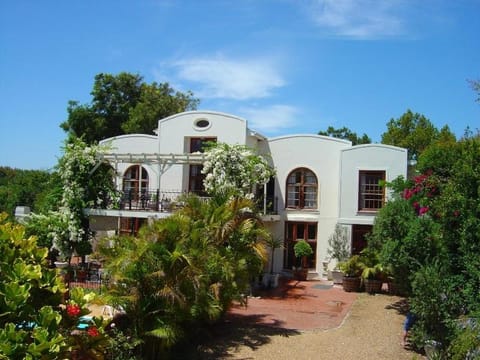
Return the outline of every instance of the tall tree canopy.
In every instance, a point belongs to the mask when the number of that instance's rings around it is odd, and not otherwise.
[[[418,113],[414,113],[408,109],[399,119],[391,119],[387,124],[387,131],[381,135],[381,143],[407,148],[409,159],[417,159],[419,156],[428,146],[437,141],[456,141],[455,135],[450,130],[448,126],[444,126],[440,131],[434,126],[430,120],[423,115]]]
[[[92,100],[90,104],[80,104],[76,101],[70,100],[67,108],[68,118],[59,126],[68,133],[70,139],[82,137],[85,142],[90,144],[109,137],[132,133],[142,133],[153,134],[159,119],[184,111],[195,110],[199,102],[190,91],[183,93],[175,90],[167,83],[145,83],[140,75],[123,72],[116,75],[100,73],[96,75],[92,92]]]
[[[351,141],[353,145],[363,144],[367,144],[371,143],[371,139],[364,133],[361,138],[357,134],[346,127],[343,127],[336,130],[333,126],[329,126],[326,131],[319,131],[317,135],[323,135],[343,139]]]
[[[41,170],[27,170],[15,169],[8,167],[0,167],[0,212],[5,212],[11,216],[14,214],[15,206],[28,206],[33,210],[38,210],[39,204],[44,201],[48,193],[49,186],[51,185],[50,180],[52,176],[49,172]]]

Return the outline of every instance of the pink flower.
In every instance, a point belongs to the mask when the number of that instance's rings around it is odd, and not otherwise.
[[[423,215],[428,212],[429,209],[426,205],[425,207],[421,207],[419,210],[419,215]]]
[[[404,190],[403,194],[403,198],[407,200],[411,198],[413,195],[414,194],[412,190],[407,188],[407,189]]]

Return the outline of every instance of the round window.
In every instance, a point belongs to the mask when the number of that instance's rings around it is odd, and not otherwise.
[[[206,119],[198,119],[194,122],[194,126],[198,129],[201,130],[205,130],[211,126],[210,121]]]

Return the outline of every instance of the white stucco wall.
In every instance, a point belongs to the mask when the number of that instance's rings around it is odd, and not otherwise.
[[[291,135],[268,140],[268,148],[277,173],[277,182],[275,188],[275,194],[279,199],[279,213],[283,221],[312,222],[317,222],[317,272],[321,272],[322,262],[327,255],[328,239],[333,231],[338,218],[339,208],[338,198],[339,194],[341,150],[351,147],[351,142],[319,135]],[[293,170],[302,167],[308,168],[317,176],[318,186],[318,196],[317,200],[318,210],[294,210],[285,208],[286,190],[287,177]],[[284,237],[283,228],[277,228],[276,236]]]
[[[158,136],[138,134],[125,135],[103,140],[101,144],[110,144],[112,153],[125,154],[183,154],[190,151],[190,138],[216,138],[218,142],[246,145],[258,149],[261,154],[265,154],[276,170],[275,196],[278,197],[278,208],[280,220],[265,223],[275,236],[284,240],[285,224],[288,221],[317,223],[317,239],[316,272],[322,273],[322,261],[327,258],[328,240],[338,222],[351,227],[352,224],[373,224],[374,215],[357,214],[359,170],[382,170],[386,171],[386,181],[391,181],[400,175],[406,176],[407,168],[407,150],[396,147],[378,144],[352,146],[349,141],[318,135],[292,135],[268,139],[248,129],[246,120],[232,115],[208,111],[192,111],[178,114],[158,121]],[[317,209],[306,209],[298,210],[285,208],[287,177],[294,169],[306,167],[316,175],[318,183]],[[159,187],[163,190],[183,191],[188,188],[189,166],[176,164],[162,168],[157,164],[142,163],[149,176],[149,187],[153,190]],[[127,168],[134,164],[118,163],[116,167],[118,188],[122,186],[122,177]],[[283,269],[283,250],[277,249],[275,254],[274,271],[279,272]],[[114,223],[102,223],[98,218],[97,228],[114,228]],[[200,119],[207,120],[210,124],[203,128],[195,127],[196,122]]]
[[[105,139],[100,141],[100,145],[106,145],[111,148],[107,151],[112,154],[153,154],[158,152],[158,137],[154,135],[138,134],[128,134]],[[119,190],[122,189],[122,183],[123,175],[130,166],[135,165],[142,165],[147,171],[149,179],[149,188],[153,190],[157,188],[159,170],[157,164],[141,163],[117,163],[115,169],[117,173],[116,183]],[[115,163],[111,165],[115,168]]]
[[[401,175],[406,177],[407,171],[407,150],[402,148],[380,144],[365,144],[342,150],[341,165],[340,198],[339,197],[340,205],[339,222],[346,224],[362,224],[369,225],[373,224],[374,218],[374,214],[358,213],[359,172],[363,170],[376,171],[385,171],[386,177],[386,181],[389,182]],[[386,200],[388,201],[390,194],[387,190],[386,195]]]
[[[246,120],[232,115],[217,112],[207,111],[192,111],[178,114],[159,120],[158,124],[159,148],[159,153],[164,154],[178,154],[190,152],[190,139],[203,137],[206,138],[212,137],[217,139],[217,142],[227,143],[233,145],[237,144],[255,147],[257,143],[257,137],[253,136],[247,126]],[[161,177],[161,187],[165,189],[184,190],[188,189],[188,181],[189,169],[188,165],[174,165],[164,171]],[[201,119],[209,121],[209,126],[202,128],[195,126],[196,122]]]

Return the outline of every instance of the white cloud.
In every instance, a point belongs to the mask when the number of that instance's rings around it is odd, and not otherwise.
[[[239,110],[247,120],[250,128],[262,132],[274,133],[296,126],[298,110],[294,107],[286,105],[272,105],[262,108],[246,108]]]
[[[405,33],[404,22],[402,18],[402,7],[405,2],[397,0],[380,1],[378,0],[316,0],[311,8],[311,15],[318,26],[329,29],[337,35],[361,39],[365,39],[380,38],[390,36],[397,36]]]
[[[243,60],[237,59],[229,59],[222,56],[213,56],[215,57],[193,58],[178,60],[167,64],[167,67],[174,69],[177,82],[189,82],[194,85],[192,89],[197,97],[204,98],[218,98],[240,100],[269,97],[274,89],[284,86],[285,82],[279,72],[277,64],[273,60],[265,58],[260,58]]]

